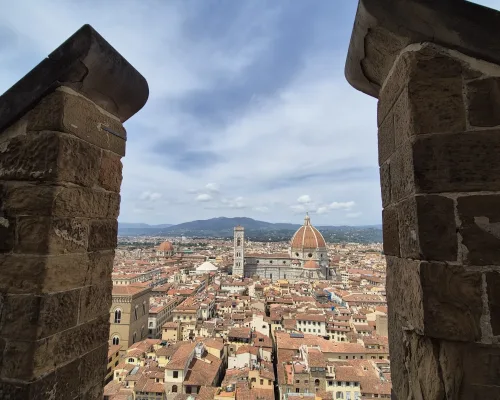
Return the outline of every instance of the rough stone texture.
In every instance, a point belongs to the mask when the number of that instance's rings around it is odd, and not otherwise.
[[[106,372],[108,345],[104,344],[98,348],[86,354],[82,359],[79,380],[79,386],[83,392],[89,390],[93,387],[104,381],[106,374]]]
[[[415,189],[412,154],[412,149],[410,143],[405,143],[398,148],[391,158],[390,168],[391,190],[392,201],[395,202],[402,200],[415,193]]]
[[[471,81],[466,84],[466,88],[468,107],[468,121],[471,126],[482,127],[492,127],[500,125],[500,77],[491,77],[487,78]]]
[[[18,219],[17,240],[15,249],[16,253],[63,254],[70,252],[82,252],[86,251],[89,240],[89,233],[88,220],[84,219],[70,218],[30,217],[21,217]]]
[[[107,190],[119,193],[122,179],[122,164],[120,158],[113,154],[109,152],[103,152],[103,156],[101,162],[101,166],[99,174],[99,185],[103,188]]]
[[[472,195],[458,198],[458,203],[457,210],[461,225],[459,231],[462,237],[462,243],[467,249],[466,256],[464,262],[471,265],[500,265],[500,211],[499,206],[500,196],[496,195]]]
[[[466,271],[461,267],[442,264],[422,262],[420,269],[421,286],[423,294],[423,301],[425,334],[431,337],[459,341],[476,341],[481,338],[480,319],[482,312],[482,273]]]
[[[497,342],[500,333],[500,298],[497,294],[500,283],[500,211],[500,195],[490,193],[500,190],[500,130],[493,128],[499,125],[499,78],[486,77],[495,66],[486,66],[484,71],[472,70],[468,60],[457,58],[436,45],[415,46],[400,57],[380,91],[378,110],[380,171],[383,212],[384,250],[387,256],[387,280],[386,285],[389,319],[389,340],[393,389],[398,399],[500,399],[500,345],[477,342]]]
[[[500,272],[489,272],[486,274],[486,278],[488,301],[488,306],[490,314],[491,324],[493,335],[500,335],[500,291],[498,290],[500,287]]]
[[[66,88],[59,88],[59,89],[45,97],[40,102],[27,116],[29,121],[27,128],[30,131],[43,131],[43,130],[64,132],[72,134],[98,147],[106,150],[110,150],[122,156],[125,154],[125,144],[126,132],[119,120],[103,110],[96,111],[96,106],[92,102],[73,91]],[[108,129],[121,137],[118,137],[101,128],[104,127]]]
[[[452,199],[446,197],[434,195],[428,196],[418,196],[407,199],[398,204],[399,234],[401,250],[401,256],[407,258],[440,261],[455,261],[457,258],[457,240],[455,224],[454,203]]]
[[[96,284],[92,286],[86,286],[81,291],[79,302],[79,308],[78,319],[79,323],[83,323],[94,318],[107,314],[109,312],[111,305],[111,301],[112,283],[109,275],[103,282],[102,284]]]
[[[405,260],[397,257],[387,256],[387,269],[386,290],[389,307],[392,313],[398,315],[402,325],[406,329],[410,329],[420,333],[424,333],[424,324],[423,293],[420,278],[420,261],[416,260]]]
[[[379,128],[378,133],[379,164],[383,163],[395,152],[394,119],[391,113],[384,121]]]
[[[0,97],[0,399],[55,400],[102,399],[103,380],[106,372],[109,328],[109,309],[112,289],[111,274],[117,238],[117,217],[119,212],[122,165],[121,158],[125,152],[126,131],[121,124],[144,105],[148,91],[146,82],[91,26],[84,26],[31,72]]]
[[[82,187],[50,186],[43,186],[28,184],[5,184],[3,190],[3,200],[4,198],[3,210],[4,214],[10,216],[46,216],[69,217],[106,218],[117,218],[119,206],[119,195],[108,191]]]
[[[113,220],[95,220],[91,221],[90,226],[90,232],[89,236],[88,247],[89,251],[105,250],[110,249],[114,249],[117,245],[117,234],[118,226],[117,222],[114,218]]]
[[[500,190],[500,159],[498,155],[500,151],[500,130],[487,130],[486,131],[466,132],[451,134],[430,135],[425,137],[418,137],[413,146],[413,162],[415,178],[415,187],[418,193],[463,192],[488,190],[493,191]]]
[[[382,205],[385,209],[388,205],[392,203],[391,184],[391,166],[388,161],[380,166],[380,177],[381,191]]]
[[[390,207],[383,210],[382,218],[383,222],[383,249],[385,255],[398,256],[400,255],[399,233],[398,228],[398,220],[397,209],[393,207]]]

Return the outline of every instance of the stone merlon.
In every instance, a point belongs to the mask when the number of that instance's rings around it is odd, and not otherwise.
[[[379,90],[393,65],[395,59],[402,49],[413,43],[431,42],[495,64],[500,64],[500,12],[463,0],[360,0],[355,20],[346,63],[345,72],[346,78],[353,87],[373,97],[378,97]]]
[[[97,32],[89,25],[84,25],[61,45],[0,97],[0,131],[4,130],[33,107],[42,98],[50,92],[60,86],[70,87],[110,113],[119,118],[122,123],[139,111],[146,103],[149,93],[148,85],[144,77],[126,60]]]

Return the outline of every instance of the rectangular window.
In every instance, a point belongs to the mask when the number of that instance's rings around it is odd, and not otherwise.
[[[179,373],[177,372],[179,371],[173,371],[173,378],[178,378]]]
[[[298,388],[295,389],[296,393],[300,393],[300,389]]]
[[[260,385],[263,385],[264,381],[263,379],[260,379]]]

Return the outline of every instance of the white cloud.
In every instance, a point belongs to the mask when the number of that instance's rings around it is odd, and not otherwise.
[[[301,195],[297,200],[298,203],[306,204],[311,202],[312,201],[310,196],[308,195]]]
[[[243,197],[237,197],[233,199],[229,199],[225,198],[221,199],[222,204],[229,208],[238,209],[246,208],[246,206],[243,200]]]
[[[140,196],[140,200],[153,201],[160,199],[163,196],[159,193],[155,192],[145,191],[146,192],[142,192]]]
[[[220,189],[219,185],[214,183],[208,183],[205,187],[206,191],[214,193],[218,193]]]
[[[317,214],[327,214],[329,212],[329,208],[325,206],[321,206],[323,207],[319,207],[316,211]]]
[[[209,194],[203,193],[205,194],[199,194],[196,198],[195,200],[198,202],[207,202],[212,200],[212,196]]]
[[[360,212],[356,212],[352,213],[348,213],[346,214],[346,218],[357,218],[361,216],[363,214]]]
[[[350,201],[346,202],[333,202],[329,204],[329,208],[333,210],[337,210],[341,209],[344,210],[348,210],[355,206],[355,202],[353,201]]]
[[[302,213],[306,211],[306,208],[302,205],[293,205],[289,207],[293,212],[297,214]]]

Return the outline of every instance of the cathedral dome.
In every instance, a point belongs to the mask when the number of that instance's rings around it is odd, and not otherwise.
[[[303,266],[304,269],[310,269],[308,270],[316,269],[320,269],[320,267],[318,263],[316,261],[312,260],[308,260]]]
[[[297,250],[307,249],[326,248],[326,244],[324,239],[321,233],[315,228],[311,225],[310,221],[310,217],[306,215],[303,226],[299,228],[292,238],[291,243],[291,247],[292,251]]]
[[[162,243],[161,243],[159,247],[158,246],[158,251],[173,251],[174,249],[172,242],[166,241]]]

